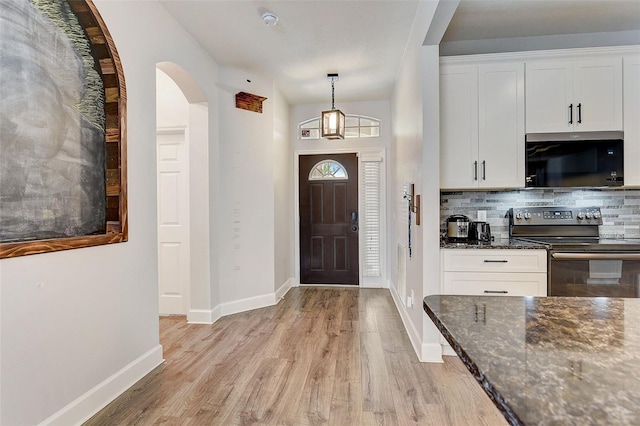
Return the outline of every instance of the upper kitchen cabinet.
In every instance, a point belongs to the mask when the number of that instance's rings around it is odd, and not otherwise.
[[[540,133],[586,131],[623,131],[622,58],[617,58],[600,58],[591,60],[557,61],[550,62],[542,61],[526,62],[526,133]]]
[[[514,188],[524,187],[524,80],[524,62],[500,62],[468,65],[448,63],[442,60],[440,75],[440,124],[441,128],[440,157],[440,185],[443,189]]]
[[[623,58],[624,103],[624,156],[625,186],[640,186],[640,151],[640,55],[630,55]]]

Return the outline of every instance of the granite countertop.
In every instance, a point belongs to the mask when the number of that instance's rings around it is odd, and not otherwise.
[[[449,242],[445,239],[441,239],[440,248],[449,249],[545,249],[548,247],[544,244],[509,239],[499,239],[489,242],[481,242],[475,241],[455,243],[456,242]]]
[[[434,295],[425,297],[423,305],[425,311],[509,422],[514,425],[640,425],[640,299],[603,298],[466,296]]]

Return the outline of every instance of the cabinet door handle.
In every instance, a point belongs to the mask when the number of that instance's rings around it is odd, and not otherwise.
[[[478,161],[474,161],[474,181],[477,181],[478,179]]]
[[[504,290],[484,290],[484,293],[487,294],[508,294],[508,291]]]
[[[577,123],[580,124],[582,122],[581,117],[581,104],[580,102],[577,106],[578,114],[578,118]]]
[[[573,124],[573,104],[570,104],[569,107],[569,124]]]
[[[575,361],[573,360],[569,360],[569,369],[571,377],[581,380],[583,379],[582,370],[582,360]]]
[[[486,180],[486,162],[484,159],[482,162],[482,179],[485,180]]]
[[[475,304],[475,308],[474,321],[476,322],[480,322],[480,321],[486,324],[486,304],[482,304],[481,307],[477,304]]]
[[[485,258],[484,263],[508,263],[508,260],[492,260],[486,259]]]

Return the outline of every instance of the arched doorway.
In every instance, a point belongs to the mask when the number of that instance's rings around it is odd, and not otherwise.
[[[157,156],[158,226],[159,314],[183,314],[191,321],[192,313],[210,309],[210,279],[209,256],[209,193],[208,106],[205,96],[193,78],[183,68],[173,63],[163,62],[157,64],[156,77],[157,123]]]

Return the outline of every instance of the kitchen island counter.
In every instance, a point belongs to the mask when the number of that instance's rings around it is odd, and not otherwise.
[[[511,424],[541,425],[554,424],[606,425],[640,425],[640,299],[598,298],[468,296],[433,295],[424,298],[423,305],[425,311],[489,396]]]

